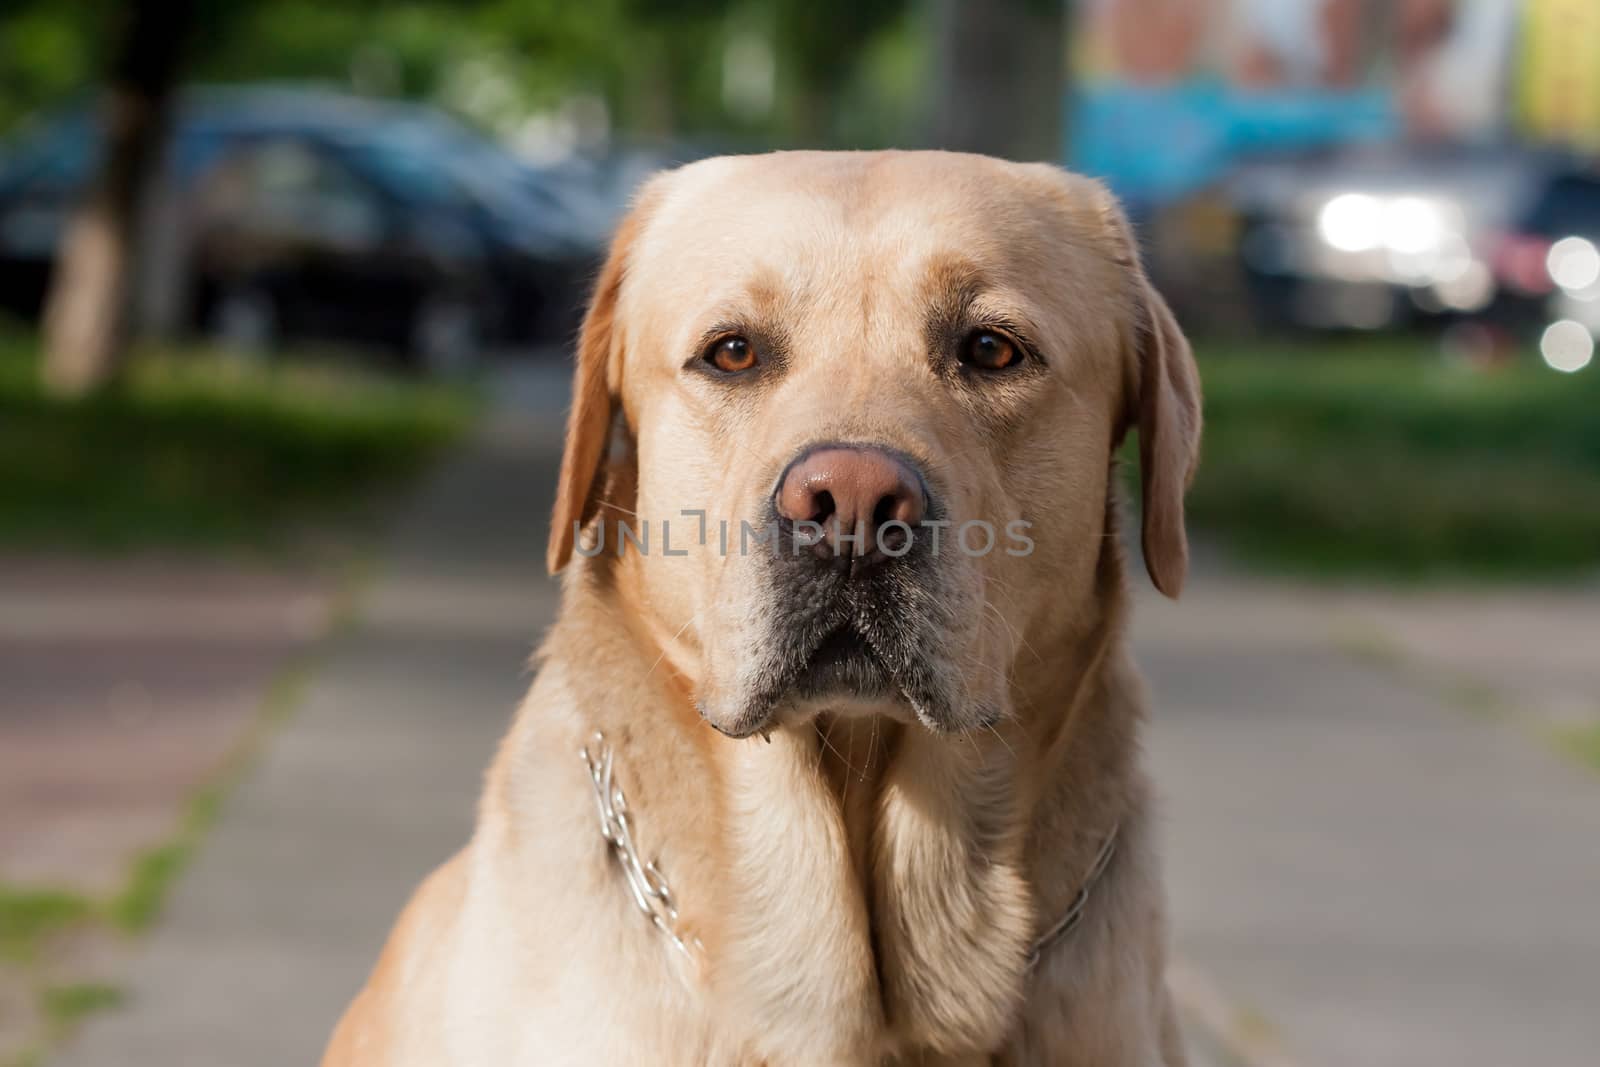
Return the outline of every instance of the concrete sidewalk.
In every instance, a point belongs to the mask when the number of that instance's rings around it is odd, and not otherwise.
[[[334,599],[333,581],[307,568],[271,570],[233,562],[153,559],[37,559],[0,557],[0,825],[0,882],[10,886],[50,887],[102,898],[121,890],[137,855],[170,839],[196,789],[212,779],[259,720],[263,693],[283,666],[308,649],[327,629]]]
[[[1511,727],[1444,707],[1431,689],[1348,653],[1332,631],[1330,602],[1305,590],[1199,575],[1181,605],[1142,597],[1135,632],[1158,707],[1150,741],[1166,809],[1175,933],[1184,963],[1229,1002],[1221,1021],[1305,1067],[1580,1067],[1600,1050],[1600,918],[1600,783]],[[510,371],[496,389],[501,402],[471,446],[438,474],[404,519],[356,627],[336,642],[297,713],[236,792],[174,896],[166,920],[140,953],[125,1008],[92,1021],[50,1067],[282,1067],[315,1063],[336,1016],[373,962],[389,923],[421,876],[466,840],[481,775],[525,682],[523,663],[555,603],[541,563],[565,390],[559,363]]]
[[[510,369],[494,388],[500,401],[470,445],[435,474],[400,523],[354,628],[336,640],[295,715],[234,794],[175,892],[164,920],[137,957],[123,1008],[92,1020],[50,1067],[297,1067],[316,1063],[337,1015],[363,981],[399,908],[427,870],[446,858],[468,838],[481,775],[525,685],[525,662],[554,605],[554,585],[544,575],[542,560],[566,390],[564,361],[552,360]]]
[[[95,908],[134,922],[142,902],[160,877],[161,857],[179,849],[198,799],[250,745],[303,655],[325,635],[335,611],[338,584],[327,570],[289,560],[265,567],[260,561],[138,556],[97,558],[19,554],[0,557],[0,1064],[24,1063],[59,1025],[62,1001],[117,978],[125,963],[127,944],[108,921],[73,921]]]
[[[1302,1067],[1586,1067],[1600,1059],[1600,780],[1511,724],[1444,705],[1434,689],[1341,650],[1336,634],[1347,596],[1203,575],[1176,605],[1143,597],[1136,624],[1140,661],[1151,679],[1157,712],[1152,741],[1156,778],[1165,799],[1171,896],[1179,954],[1206,973],[1236,1006],[1236,1029]]]

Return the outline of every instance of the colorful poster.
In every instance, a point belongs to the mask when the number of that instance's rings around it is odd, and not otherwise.
[[[1522,38],[1517,76],[1517,119],[1522,132],[1538,139],[1567,142],[1589,147],[1600,145],[1600,3],[1595,0],[1526,0],[1523,13]]]

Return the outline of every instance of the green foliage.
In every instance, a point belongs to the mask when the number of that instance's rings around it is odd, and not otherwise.
[[[76,983],[46,987],[41,993],[41,1001],[47,1022],[51,1029],[59,1033],[65,1033],[87,1016],[116,1006],[124,1000],[122,990],[115,986],[101,983]]]
[[[919,27],[909,0],[456,0],[378,3],[374,0],[196,0],[186,78],[196,82],[315,81],[373,93],[434,100],[491,125],[513,122],[580,92],[604,99],[617,126],[638,135],[755,142],[846,143],[869,132],[878,139],[895,139],[911,110],[899,88],[907,56],[918,55]],[[90,87],[101,70],[115,5],[108,0],[65,5],[28,0],[0,15],[0,133],[31,112],[51,107]],[[777,102],[770,115],[730,114],[722,93],[724,50],[735,33],[753,33],[771,44],[776,62]]]
[[[836,110],[836,139],[842,147],[870,148],[919,143],[916,133],[927,126],[929,103],[927,86],[930,76],[932,42],[927,19],[916,8],[910,6],[897,23],[876,34],[864,48],[859,61],[842,93],[840,106]]]
[[[803,143],[824,145],[831,139],[832,127],[839,116],[830,113],[831,105],[845,89],[867,46],[875,42],[883,31],[896,24],[909,5],[902,0],[860,0],[854,3],[821,3],[804,0],[771,0],[774,40],[780,50],[780,71],[784,72],[784,99],[789,103],[785,119],[789,132]]]
[[[83,90],[98,71],[99,57],[95,50],[93,28],[97,13],[91,5],[24,2],[6,5],[0,13],[0,133],[35,113]]]
[[[0,545],[111,550],[157,546],[244,548],[273,552],[291,548],[310,525],[357,516],[376,491],[406,479],[467,424],[473,405],[471,393],[459,388],[392,379],[326,364],[245,365],[200,352],[144,352],[114,388],[77,402],[47,397],[36,384],[36,345],[30,334],[0,339]]]
[[[1356,346],[1292,344],[1206,352],[1201,355],[1207,422],[1201,469],[1188,501],[1192,527],[1216,536],[1243,557],[1271,567],[1326,575],[1529,577],[1600,569],[1600,371],[1562,375],[1532,361],[1487,371],[1444,363],[1422,343],[1401,340]]]
[[[190,79],[209,83],[306,80],[348,85],[368,64],[369,91],[400,96],[422,97],[436,92],[449,65],[492,46],[469,16],[480,5],[416,4],[371,5],[307,0],[276,0],[272,4],[252,3],[234,5],[198,22],[196,47],[191,50]]]
[[[144,852],[135,859],[124,887],[108,904],[107,916],[114,925],[127,933],[136,933],[149,927],[159,916],[170,888],[188,864],[199,841],[214,822],[220,810],[222,796],[231,776],[224,775],[215,782],[199,790],[190,800],[183,823],[171,839]],[[237,757],[241,760],[248,752],[248,744]]]
[[[135,860],[126,889],[111,902],[108,913],[109,920],[120,929],[132,933],[146,929],[159,915],[169,889],[189,861],[193,842],[185,839],[167,843],[144,852]]]
[[[93,902],[83,896],[62,890],[0,886],[0,960],[27,962],[33,958],[43,940],[54,934],[94,918],[95,908]]]
[[[1591,770],[1600,773],[1600,722],[1593,722],[1585,724],[1564,727],[1556,730],[1556,740],[1561,747]]]

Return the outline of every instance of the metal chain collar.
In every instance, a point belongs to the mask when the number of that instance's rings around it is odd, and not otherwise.
[[[1065,913],[1043,934],[1036,940],[1026,959],[1026,967],[1030,972],[1036,967],[1045,952],[1074,929],[1081,920],[1092,890],[1109,865],[1115,853],[1120,828],[1119,824],[1114,826],[1101,847],[1082,885]]]
[[[614,780],[613,750],[597,730],[581,751],[593,786],[602,835],[622,868],[630,894],[641,913],[687,958],[693,959],[691,945],[697,950],[700,946],[698,939],[687,943],[676,929],[678,913],[668,884],[654,862],[643,863],[633,838],[624,794]]]
[[[639,911],[665,936],[669,943],[691,961],[702,946],[698,938],[687,942],[677,930],[678,913],[669,886],[654,862],[643,862],[634,842],[624,794],[614,780],[614,751],[597,730],[581,751],[593,786],[602,835],[623,870],[630,894]],[[1114,857],[1120,826],[1114,826],[1100,849],[1084,881],[1066,912],[1035,941],[1026,959],[1026,967],[1031,973],[1047,950],[1070,933],[1081,920],[1092,890]]]

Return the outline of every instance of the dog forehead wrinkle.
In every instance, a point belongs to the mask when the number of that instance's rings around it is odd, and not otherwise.
[[[984,273],[968,256],[948,251],[939,251],[930,255],[922,269],[923,278],[922,289],[930,304],[943,308],[961,308],[990,284]]]
[[[773,273],[784,280],[780,292],[795,293],[803,279],[821,286],[831,283],[851,292],[874,260],[886,265],[903,262],[926,238],[930,227],[961,214],[922,199],[909,205],[894,167],[862,160],[845,162],[814,160],[803,171],[775,165],[777,157],[747,157],[734,161],[691,164],[678,170],[668,182],[668,191],[652,219],[640,265],[655,278],[688,282],[681,274],[694,273],[700,280],[738,270],[755,254],[770,255],[783,266]],[[717,272],[701,274],[697,268],[714,266]]]
[[[755,314],[768,319],[778,319],[786,303],[788,289],[783,274],[770,265],[761,265],[756,267],[744,285],[744,291]]]

